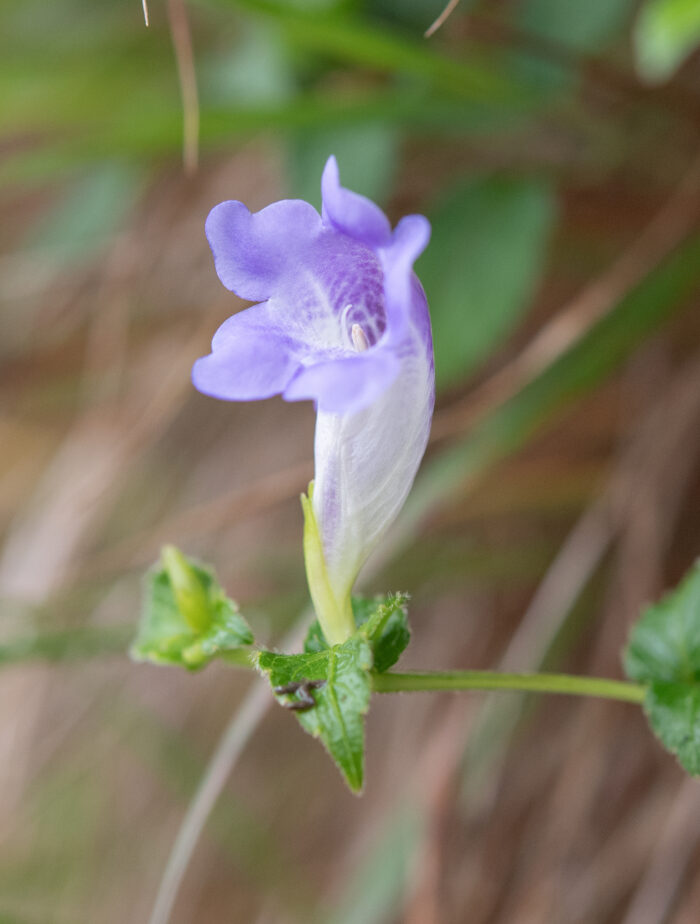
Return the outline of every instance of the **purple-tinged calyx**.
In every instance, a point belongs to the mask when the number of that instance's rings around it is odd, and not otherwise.
[[[192,381],[201,392],[226,400],[254,400],[280,394],[287,400],[314,400],[317,410],[314,489],[305,505],[305,554],[311,594],[319,621],[330,644],[342,642],[354,632],[349,593],[360,569],[404,503],[427,443],[434,400],[433,352],[427,301],[411,267],[429,240],[429,223],[421,215],[407,216],[392,230],[384,213],[369,200],[340,186],[336,160],[330,157],[322,177],[323,213],[301,200],[282,200],[252,215],[241,202],[229,201],[214,207],[205,226],[219,278],[231,292],[258,303],[228,319],[215,334],[211,353],[195,362]],[[315,551],[309,544],[312,535],[318,536]]]

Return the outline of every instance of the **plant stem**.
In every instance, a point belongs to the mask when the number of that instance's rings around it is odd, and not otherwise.
[[[561,674],[522,674],[473,670],[469,671],[397,673],[372,674],[373,690],[379,693],[427,691],[504,690],[589,696],[612,699],[641,704],[645,698],[645,686],[632,683],[601,678],[576,676]]]

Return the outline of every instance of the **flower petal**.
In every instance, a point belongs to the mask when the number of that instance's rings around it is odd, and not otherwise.
[[[390,245],[379,252],[384,276],[385,309],[390,329],[395,337],[402,336],[411,315],[411,307],[414,302],[414,291],[416,280],[412,270],[413,264],[426,247],[430,237],[431,229],[427,219],[419,214],[403,217],[395,228]]]
[[[353,414],[375,401],[397,376],[400,366],[399,359],[392,353],[378,347],[370,353],[317,363],[304,369],[293,379],[284,392],[283,397],[290,401],[313,399],[319,411],[340,414]]]
[[[417,351],[402,356],[399,374],[375,401],[356,414],[348,415],[319,412],[316,426],[313,507],[321,533],[331,586],[338,600],[343,600],[350,591],[360,569],[396,517],[411,487],[427,443],[434,400],[432,350],[421,343]]]
[[[224,286],[243,298],[253,301],[263,301],[278,292],[282,282],[300,268],[308,265],[308,255],[323,230],[321,218],[311,205],[301,200],[282,200],[252,214],[242,202],[230,200],[217,205],[208,215],[205,230],[214,257],[217,274]]]
[[[322,177],[323,219],[338,230],[372,247],[386,246],[391,241],[391,226],[383,212],[375,203],[363,196],[346,189],[340,185],[338,165],[335,157],[331,156],[327,161]]]
[[[281,393],[287,386],[299,367],[299,345],[287,326],[279,323],[267,302],[252,307],[229,318],[215,334],[212,353],[195,361],[192,372],[193,385],[201,392],[220,399],[241,401],[263,399]]]

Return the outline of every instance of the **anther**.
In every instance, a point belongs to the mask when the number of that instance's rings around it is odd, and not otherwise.
[[[363,352],[369,348],[369,344],[365,332],[359,324],[353,323],[351,330],[351,337],[354,348],[358,352]]]

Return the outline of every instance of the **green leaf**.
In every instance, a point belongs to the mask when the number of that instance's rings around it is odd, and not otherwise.
[[[625,671],[630,678],[638,682],[658,681],[700,683],[700,560],[698,560],[677,588],[665,596],[662,600],[648,608],[633,628],[624,657]]]
[[[363,638],[367,640],[372,650],[374,670],[381,673],[385,671],[396,662],[409,643],[410,637],[406,608],[408,594],[397,593],[373,598],[353,597],[352,604],[355,621]],[[304,652],[309,653],[319,652],[329,649],[317,620],[310,626],[304,645]]]
[[[653,730],[667,749],[676,756],[682,767],[693,776],[700,776],[700,686],[656,681],[650,685],[644,705],[644,709]]]
[[[141,622],[138,635],[131,649],[131,656],[136,660],[145,660],[160,664],[173,664],[195,669],[202,667],[214,657],[227,654],[253,643],[253,636],[235,603],[226,596],[212,571],[173,550],[178,556],[179,571],[164,555],[165,562],[147,574]],[[190,582],[189,586],[182,586],[187,578]]]
[[[469,374],[511,330],[528,307],[544,263],[547,244],[555,216],[554,196],[550,185],[539,180],[517,178],[489,177],[476,180],[450,190],[439,207],[430,215],[433,231],[431,244],[418,262],[417,272],[425,288],[431,307],[438,387],[450,386]]]
[[[642,77],[650,82],[660,82],[669,78],[697,46],[700,42],[700,4],[695,0],[648,0],[639,13],[635,33],[635,44],[638,70]]]
[[[633,628],[624,656],[625,671],[630,678],[649,685],[644,707],[651,726],[666,748],[676,755],[682,766],[693,775],[700,775],[700,559],[677,588],[656,604],[648,608]]]
[[[359,793],[363,787],[364,769],[364,717],[369,707],[371,689],[370,672],[373,661],[370,645],[358,634],[342,644],[322,650],[289,655],[265,651],[260,652],[257,658],[258,668],[267,675],[279,702],[288,708],[294,709],[301,725],[307,732],[321,740],[353,791]]]
[[[409,595],[399,593],[380,598],[371,599],[357,598],[353,600],[353,607],[361,633],[366,637],[372,648],[374,661],[374,670],[381,673],[396,663],[410,641],[410,630],[408,624],[406,606]]]

